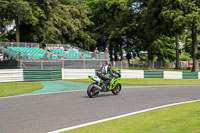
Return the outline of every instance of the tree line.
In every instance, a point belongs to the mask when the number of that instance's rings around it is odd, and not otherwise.
[[[80,47],[87,50],[94,50],[96,46],[102,51],[105,47],[109,48],[111,57],[115,57],[116,60],[118,56],[124,57],[124,52],[129,63],[131,58],[137,55],[143,60],[147,60],[150,68],[155,60],[164,62],[165,63],[176,61],[176,68],[179,68],[180,52],[184,53],[184,55],[193,60],[193,67],[192,71],[199,72],[199,64],[198,60],[199,56],[198,49],[200,39],[198,34],[200,30],[199,26],[200,22],[200,0],[0,0],[0,41],[34,42],[38,42],[42,46],[47,43],[56,43],[69,44]],[[12,24],[14,22],[15,28],[11,30],[7,30],[8,25]],[[147,57],[140,51],[147,51],[148,55]]]

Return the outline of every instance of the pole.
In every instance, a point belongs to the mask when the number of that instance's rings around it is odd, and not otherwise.
[[[20,69],[23,69],[22,64],[22,60],[20,60]]]
[[[83,60],[83,69],[85,69],[85,60]]]
[[[43,63],[41,59],[40,60],[41,66],[41,70],[43,70]]]
[[[62,61],[62,67],[64,70],[64,58]]]

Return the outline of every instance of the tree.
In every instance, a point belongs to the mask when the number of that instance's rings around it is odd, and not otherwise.
[[[2,0],[0,4],[0,9],[2,13],[3,11],[1,18],[3,20],[8,20],[10,23],[14,21],[15,22],[16,36],[16,41],[19,42],[20,40],[20,27],[21,23],[30,24],[34,25],[38,23],[40,21],[36,18],[43,13],[41,13],[42,10],[38,8],[37,8],[39,12],[36,13],[33,9],[32,7],[37,5],[32,1],[31,2],[23,0],[10,0],[9,2],[6,0]],[[35,7],[34,9],[36,9]]]
[[[148,19],[149,23],[148,21],[146,28],[148,33],[150,32],[151,33],[150,36],[151,40],[156,40],[157,38],[158,37],[163,35],[171,37],[175,36],[176,42],[175,40],[176,46],[176,67],[178,70],[179,66],[179,41],[178,37],[183,31],[185,23],[184,16],[184,12],[182,9],[182,1],[176,0],[169,0],[165,1],[161,0],[150,0],[148,4],[148,7],[146,11],[148,16],[144,17]]]
[[[176,0],[168,0],[170,1],[166,1],[162,9],[161,14],[164,19],[167,26],[169,32],[165,33],[166,34],[170,36],[175,36],[176,41],[176,69],[179,69],[179,35],[184,32],[183,31],[185,25],[185,21],[184,12],[182,9],[182,1]]]
[[[193,62],[193,66],[192,71],[197,72],[199,71],[198,53],[198,42],[197,37],[199,30],[200,18],[199,13],[200,15],[200,1],[198,0],[183,0],[183,9],[184,11],[187,24],[187,27],[191,29],[192,35],[192,52]]]
[[[70,44],[83,48],[87,48],[88,50],[90,46],[96,42],[91,38],[91,34],[84,30],[91,24],[91,22],[87,16],[88,12],[83,7],[77,0],[53,0],[55,1],[47,0],[34,0],[37,6],[42,10],[44,17],[43,16],[39,16],[38,18],[40,22],[34,26],[30,24],[22,23],[21,28],[21,30],[24,32],[20,34],[23,35],[22,40],[25,41],[29,41],[40,42],[44,47],[44,44],[49,43],[57,43]]]
[[[138,12],[134,12],[135,9],[133,8],[132,3],[134,2],[127,0],[109,0],[111,1],[103,0],[89,0],[91,1],[87,1],[88,7],[89,7],[90,15],[89,14],[90,19],[93,23],[94,24],[89,27],[90,32],[95,36],[93,36],[97,43],[95,46],[99,47],[99,49],[104,49],[104,48],[109,46],[111,58],[114,54],[115,60],[116,58],[119,53],[122,59],[123,54],[122,49],[126,50],[128,62],[129,61],[130,61],[131,56],[130,56],[135,44],[133,38],[137,38],[134,31],[136,26],[135,19],[136,15],[134,14],[139,14]],[[111,60],[113,59],[112,57]]]

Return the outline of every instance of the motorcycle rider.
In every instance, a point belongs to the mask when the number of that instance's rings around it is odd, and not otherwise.
[[[109,74],[113,76],[114,77],[118,77],[118,75],[114,73],[113,74],[112,65],[109,61],[105,61],[105,62],[102,66],[97,73],[97,76],[103,80],[105,81],[105,87],[103,87],[103,88],[105,92],[108,88],[112,80],[109,76],[105,75],[108,74]]]

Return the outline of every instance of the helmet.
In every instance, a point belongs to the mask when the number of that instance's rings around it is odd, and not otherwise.
[[[107,65],[111,67],[112,67],[112,65],[110,61],[105,61],[105,65]]]
[[[109,61],[105,61],[105,64],[108,65],[111,63]]]

